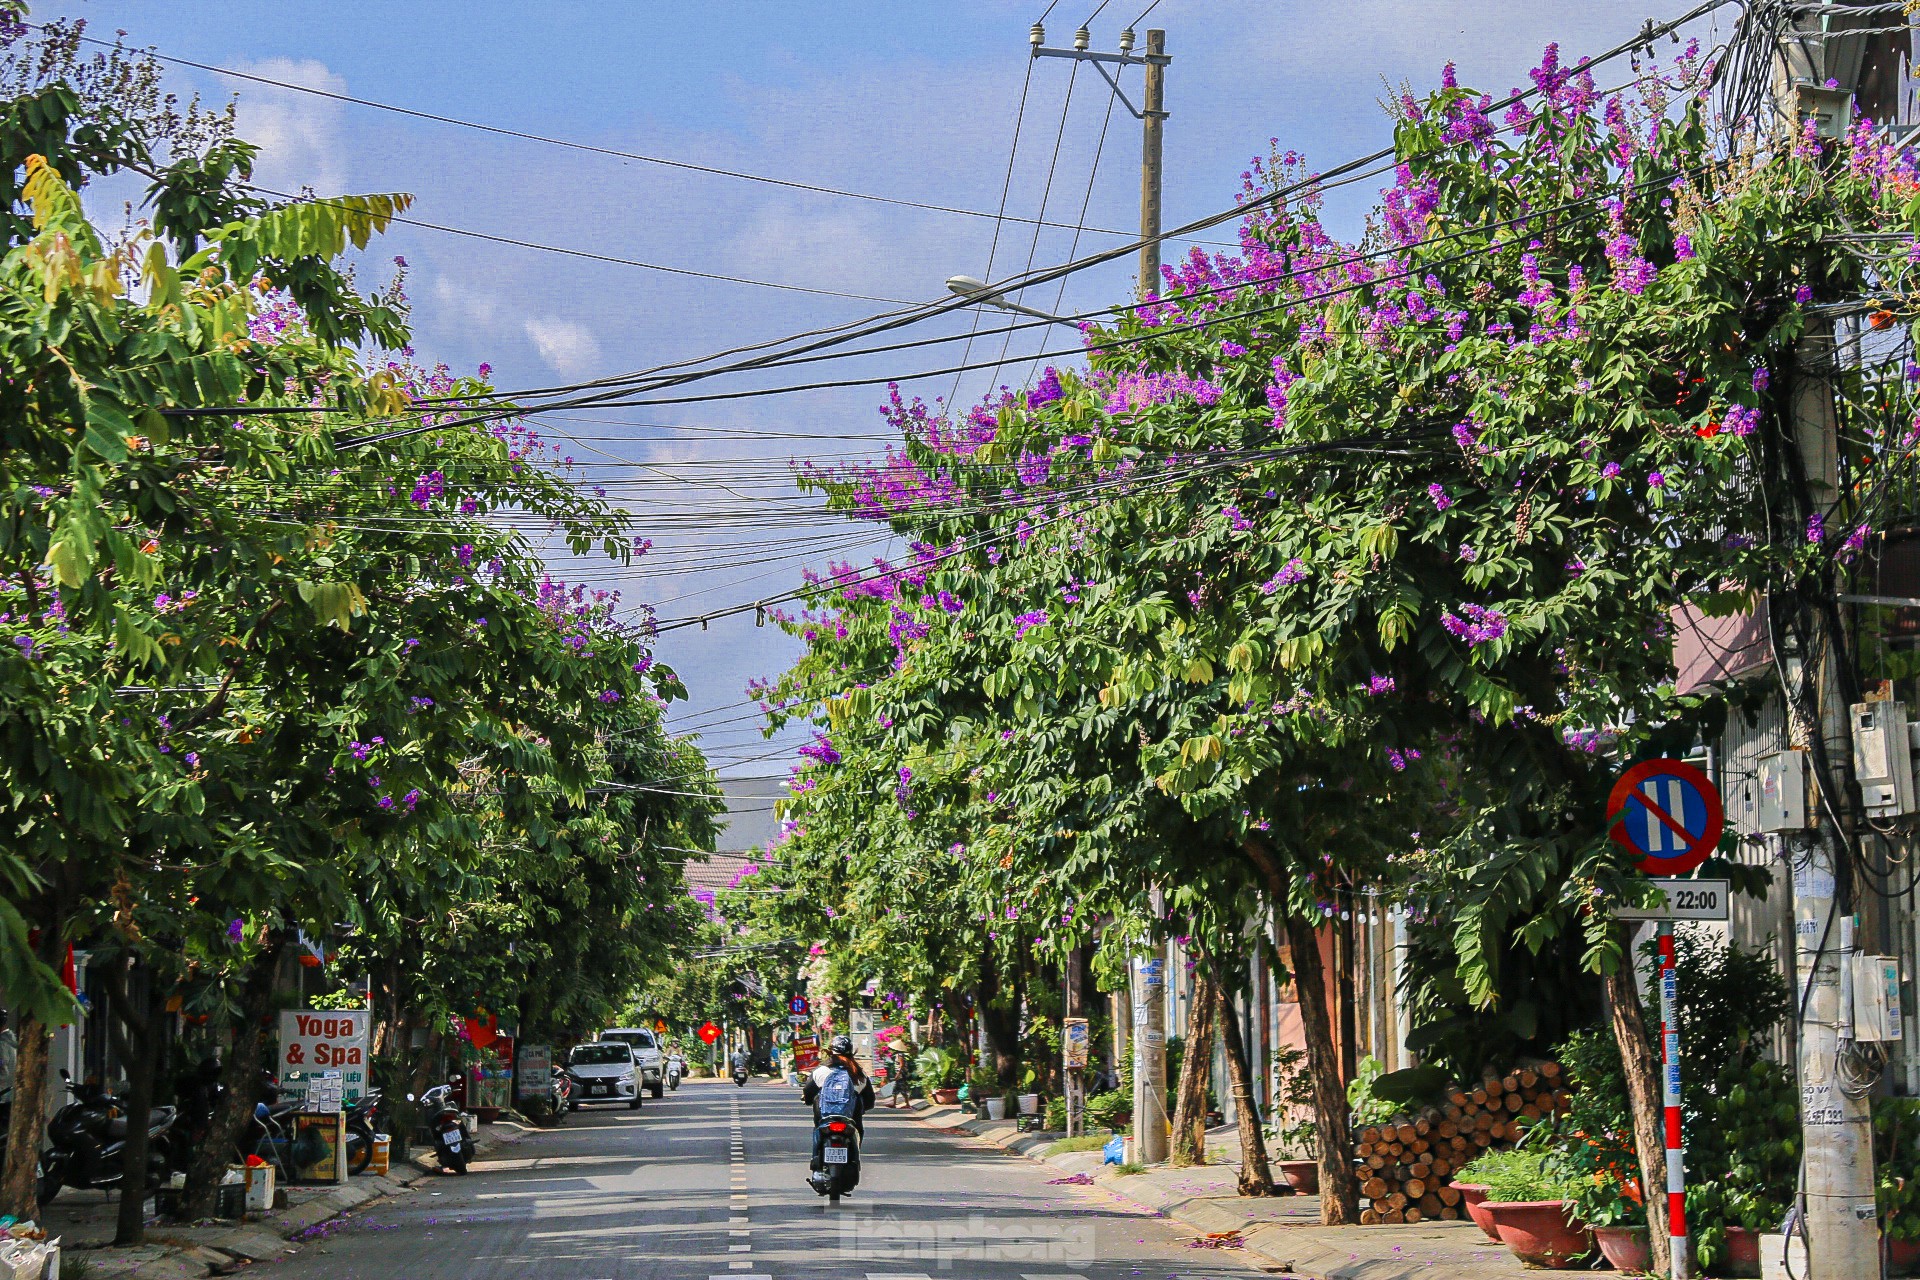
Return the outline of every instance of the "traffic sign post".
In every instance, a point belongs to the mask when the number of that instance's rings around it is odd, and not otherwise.
[[[1662,902],[1657,908],[1616,908],[1614,914],[1621,920],[1654,920],[1657,926],[1661,1015],[1662,1089],[1667,1177],[1667,1213],[1672,1277],[1686,1280],[1690,1266],[1684,1199],[1684,1142],[1682,1129],[1674,931],[1675,919],[1726,920],[1729,881],[1678,879],[1701,866],[1716,850],[1725,820],[1719,791],[1702,771],[1686,761],[1661,759],[1639,762],[1625,771],[1610,792],[1607,814],[1611,838],[1633,856],[1640,871],[1656,879]]]

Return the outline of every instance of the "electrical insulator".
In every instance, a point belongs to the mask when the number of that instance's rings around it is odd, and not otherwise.
[[[1043,24],[1036,22],[1030,29],[1030,44],[1036,50],[1044,44],[1045,32]]]
[[[1090,30],[1084,26],[1076,31],[1074,39],[1074,48],[1078,51],[1084,51],[1088,49],[1090,44]]]
[[[1131,53],[1135,43],[1135,31],[1129,27],[1121,32],[1119,38],[1119,48],[1122,55]]]

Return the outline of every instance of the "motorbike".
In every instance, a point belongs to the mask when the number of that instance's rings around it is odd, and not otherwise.
[[[462,1175],[467,1173],[470,1147],[458,1106],[453,1100],[451,1085],[442,1084],[427,1090],[419,1099],[439,1162],[441,1174]]]
[[[858,1183],[860,1167],[860,1133],[854,1122],[842,1116],[829,1115],[820,1117],[815,1139],[821,1153],[822,1167],[809,1175],[809,1183],[818,1194],[827,1196],[829,1204],[838,1204],[842,1195],[852,1191]]]
[[[732,1078],[736,1086],[744,1087],[748,1080],[749,1076],[748,1068],[743,1064],[734,1066],[732,1073]]]
[[[91,1082],[74,1085],[64,1070],[60,1074],[74,1100],[57,1111],[47,1126],[48,1149],[41,1155],[38,1194],[41,1205],[49,1203],[62,1187],[91,1188],[119,1187],[123,1172],[123,1154],[129,1131],[119,1101]],[[148,1119],[147,1189],[166,1182],[171,1159],[166,1135],[175,1123],[176,1111],[173,1107],[152,1107]]]
[[[684,1061],[676,1054],[668,1058],[665,1068],[665,1081],[668,1089],[676,1091],[684,1073]]]
[[[376,1137],[382,1115],[382,1092],[378,1089],[369,1089],[347,1110],[347,1150],[349,1175],[357,1175],[363,1172],[372,1161]]]
[[[574,1110],[573,1097],[573,1078],[562,1068],[554,1067],[551,1072],[548,1096],[548,1111],[551,1123],[556,1125],[562,1122],[569,1111]]]

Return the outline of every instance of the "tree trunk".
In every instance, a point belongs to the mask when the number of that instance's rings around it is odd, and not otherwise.
[[[1002,1088],[1011,1088],[1016,1082],[1019,1064],[1018,1028],[1019,1016],[1019,995],[1017,982],[1011,991],[1002,984],[1001,977],[989,958],[984,961],[977,1009],[997,1079]]]
[[[113,982],[113,1002],[124,1029],[123,1041],[129,1086],[123,1101],[127,1136],[123,1151],[115,1246],[134,1246],[144,1244],[146,1188],[150,1146],[148,1130],[155,1091],[160,1026],[165,1006],[153,970],[136,964],[122,969]],[[135,975],[145,977],[144,991]]]
[[[1604,975],[1604,994],[1609,1022],[1620,1053],[1633,1122],[1634,1143],[1639,1165],[1642,1196],[1648,1218],[1652,1271],[1662,1275],[1672,1275],[1670,1240],[1665,1200],[1666,1175],[1660,1062],[1646,1025],[1634,978],[1634,954],[1629,929],[1623,924],[1614,925],[1615,939],[1623,957],[1619,965]]]
[[[0,1174],[0,1211],[21,1221],[38,1220],[37,1173],[44,1126],[52,1028],[28,1012],[20,1017],[12,1109],[8,1131],[4,1172]]]
[[[1308,1068],[1312,1075],[1322,1220],[1323,1225],[1352,1225],[1358,1222],[1359,1188],[1351,1160],[1350,1109],[1333,1039],[1325,973],[1313,924],[1288,912],[1284,920],[1303,1026]]]
[[[212,1216],[215,1209],[219,1183],[251,1118],[258,1091],[258,1079],[263,1063],[262,1023],[273,1015],[282,970],[291,953],[284,935],[276,931],[267,947],[255,958],[242,988],[239,1016],[221,1075],[222,1091],[214,1107],[206,1138],[189,1160],[181,1204],[182,1217],[187,1221]]]
[[[1208,969],[1203,967],[1195,973],[1195,989],[1190,1003],[1185,1033],[1185,1045],[1178,1082],[1169,1159],[1177,1167],[1206,1164],[1206,1132],[1208,1080],[1215,1034],[1215,987]]]
[[[1214,990],[1231,1087],[1234,1096],[1242,1158],[1238,1189],[1241,1196],[1270,1196],[1275,1192],[1263,1138],[1254,1090],[1240,1027],[1231,1005],[1224,982],[1216,982]]]

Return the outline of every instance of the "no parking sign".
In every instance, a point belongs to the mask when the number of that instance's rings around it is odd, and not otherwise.
[[[1661,758],[1635,764],[1622,775],[1610,793],[1607,814],[1613,840],[1634,855],[1639,871],[1652,876],[1679,876],[1697,869],[1716,849],[1723,829],[1723,810],[1719,791],[1700,769],[1685,761]]]

